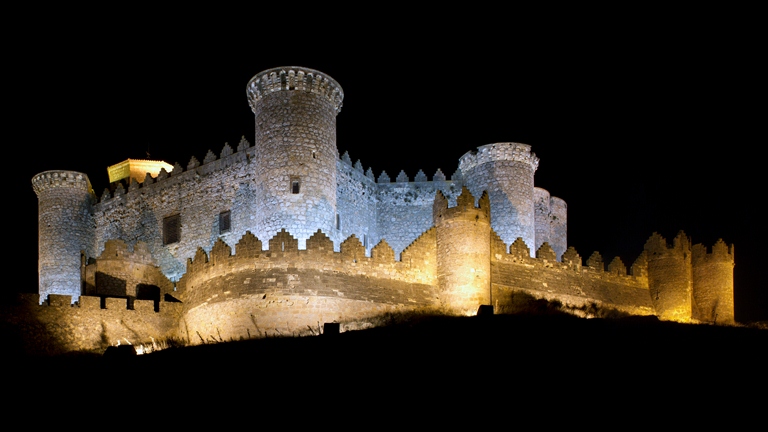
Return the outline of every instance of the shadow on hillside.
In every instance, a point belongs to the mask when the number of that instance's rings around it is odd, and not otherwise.
[[[20,295],[3,295],[0,299],[0,339],[2,343],[2,351],[4,358],[25,361],[39,357],[43,358],[57,355],[63,351],[62,345],[59,341],[60,335],[54,335],[55,329],[48,326],[37,317],[40,308],[45,307],[30,303],[30,299]]]
[[[368,379],[417,382],[421,385],[485,378],[515,386],[527,381],[561,387],[565,385],[564,377],[586,381],[640,385],[670,381],[676,386],[691,386],[727,376],[728,382],[743,383],[764,372],[763,349],[768,341],[768,331],[752,328],[686,324],[660,321],[655,317],[625,316],[585,319],[564,311],[560,303],[521,297],[514,302],[514,313],[462,317],[408,313],[382,315],[378,327],[332,334],[298,337],[276,337],[170,348],[141,356],[57,357],[46,360],[51,369],[85,371],[94,376],[142,376],[165,382],[172,379],[175,386],[215,385],[235,379],[238,386],[289,386],[325,385],[333,387],[335,380],[357,377],[361,386]]]

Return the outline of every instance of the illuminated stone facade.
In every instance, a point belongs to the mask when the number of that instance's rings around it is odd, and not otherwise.
[[[343,90],[332,78],[308,68],[273,68],[256,75],[247,85],[247,96],[257,121],[253,146],[244,137],[234,149],[227,143],[218,156],[210,151],[201,163],[193,156],[185,168],[178,164],[138,183],[136,176],[114,183],[97,198],[85,173],[46,170],[31,180],[39,201],[39,296],[20,301],[37,321],[26,328],[63,328],[72,331],[61,350],[98,349],[128,337],[120,323],[131,323],[132,339],[179,337],[191,342],[317,332],[324,322],[340,322],[347,329],[369,326],[381,313],[417,310],[469,315],[488,303],[502,311],[516,291],[578,307],[595,303],[638,315],[653,315],[681,321],[733,322],[733,247],[718,243],[711,252],[680,234],[671,248],[655,233],[630,270],[616,257],[605,270],[601,255],[593,253],[584,265],[578,253],[567,245],[567,203],[533,184],[539,160],[526,143],[498,143],[481,146],[460,157],[457,171],[448,179],[439,169],[430,180],[421,170],[411,179],[402,171],[393,180],[383,171],[378,177],[345,154],[339,156],[336,144],[336,117],[342,106]],[[87,320],[100,320],[108,324],[81,331]]]

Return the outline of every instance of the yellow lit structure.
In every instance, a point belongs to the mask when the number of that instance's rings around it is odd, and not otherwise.
[[[143,183],[146,177],[146,174],[150,174],[152,178],[156,178],[163,168],[169,173],[172,171],[173,167],[171,164],[161,161],[138,159],[128,159],[117,164],[108,167],[109,182],[111,183],[128,178],[133,178],[138,183]]]

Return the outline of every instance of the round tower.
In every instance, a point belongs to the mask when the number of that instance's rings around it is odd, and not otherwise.
[[[485,190],[489,194],[491,210],[491,226],[508,247],[519,237],[522,238],[534,257],[536,244],[534,200],[534,174],[538,166],[539,160],[531,150],[531,146],[518,143],[496,143],[478,147],[477,150],[468,152],[460,158],[459,167],[465,184],[473,195],[478,196]]]
[[[655,232],[645,244],[644,250],[647,254],[648,272],[648,283],[652,303],[658,317],[662,319],[683,322],[689,322],[692,316],[692,294],[693,282],[690,240],[681,231],[674,239],[672,247],[668,246],[666,240]]]
[[[342,107],[343,91],[335,80],[316,70],[300,67],[280,67],[263,71],[252,78],[247,85],[248,100],[255,117],[254,159],[256,200],[254,234],[266,242],[283,228],[298,239],[300,248],[305,248],[306,240],[319,229],[338,244],[340,240],[335,230],[336,210],[336,163],[339,158],[336,142],[336,117]]]
[[[39,293],[41,302],[45,301],[49,294],[72,295],[72,302],[77,301],[82,292],[84,258],[94,256],[95,230],[91,208],[96,199],[87,175],[71,171],[46,171],[33,176],[32,185],[38,199],[38,261]]]
[[[698,243],[692,247],[693,292],[694,308],[694,317],[703,322],[718,324],[735,324],[734,303],[734,278],[733,274],[734,264],[734,256],[733,245],[729,246],[720,238],[713,246],[710,254],[704,245]]]
[[[561,261],[562,256],[568,248],[567,237],[567,205],[565,201],[558,197],[550,197],[550,245],[556,253],[557,260]]]
[[[528,246],[532,246],[534,250],[538,250],[544,242],[551,243],[551,232],[550,219],[551,215],[550,202],[550,193],[545,189],[534,187],[534,213],[535,235],[535,244]]]
[[[438,190],[433,206],[433,217],[436,230],[437,258],[437,276],[441,305],[448,311],[463,315],[475,315],[480,305],[491,305],[491,225],[488,193],[483,192],[476,208],[474,196],[464,186],[455,207],[448,208],[448,201],[442,193]]]

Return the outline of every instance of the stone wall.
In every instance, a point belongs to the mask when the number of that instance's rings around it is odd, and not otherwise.
[[[290,67],[262,71],[248,83],[247,94],[256,122],[254,147],[243,138],[234,149],[226,143],[218,156],[209,150],[201,162],[195,159],[139,181],[135,177],[114,183],[97,200],[86,174],[53,170],[36,175],[31,183],[39,199],[39,298],[48,308],[34,308],[22,301],[2,319],[51,336],[67,349],[94,349],[121,339],[184,335],[189,341],[254,336],[253,331],[295,332],[312,331],[324,321],[363,321],[377,313],[406,309],[426,309],[466,302],[471,306],[488,301],[501,305],[516,290],[574,305],[602,304],[637,314],[655,313],[665,319],[733,320],[733,251],[718,242],[710,254],[680,234],[671,247],[655,233],[629,271],[618,257],[606,264],[596,251],[585,262],[567,243],[567,205],[533,183],[539,160],[526,143],[498,143],[481,146],[459,158],[459,168],[448,180],[439,169],[430,181],[421,170],[412,178],[402,171],[392,179],[385,171],[377,178],[358,161],[353,164],[347,152],[340,158],[336,144],[336,116],[342,107],[343,90],[332,78],[308,68]],[[153,315],[138,291],[141,285],[157,290],[158,294],[177,296],[183,303],[151,302]],[[478,204],[458,199],[463,189]],[[479,283],[465,282],[472,272]],[[31,310],[29,319],[15,310]]]
[[[85,294],[94,296],[111,297],[125,297],[131,302],[137,298],[147,300],[152,299],[158,301],[168,295],[174,296],[174,285],[165,276],[156,265],[145,243],[137,242],[132,249],[123,240],[108,240],[101,254],[86,265],[85,270]]]
[[[177,293],[184,306],[183,331],[191,337],[192,342],[200,342],[214,333],[226,339],[271,334],[294,334],[317,328],[319,323],[354,321],[397,310],[434,308],[438,301],[435,289],[434,236],[426,236],[413,244],[411,249],[419,252],[403,261],[395,261],[393,250],[384,242],[373,248],[368,258],[360,240],[353,236],[341,244],[339,252],[335,252],[329,238],[320,231],[307,240],[307,249],[298,250],[298,242],[287,232],[283,231],[270,240],[268,250],[262,250],[256,237],[249,233],[236,245],[235,255],[223,241],[216,244],[209,255],[200,249],[194,258],[188,262],[187,271],[177,284]]]
[[[349,236],[335,252],[333,242],[319,230],[307,240],[307,249],[299,249],[297,239],[283,230],[264,244],[248,231],[232,249],[221,239],[207,252],[201,248],[186,263],[186,271],[171,292],[171,285],[158,283],[180,301],[175,302],[84,296],[72,305],[71,297],[52,294],[40,305],[39,295],[23,296],[15,303],[1,305],[0,323],[17,352],[37,354],[51,354],[75,351],[102,352],[109,345],[175,338],[195,343],[281,335],[318,334],[324,323],[339,322],[345,331],[375,325],[382,314],[401,311],[445,312],[446,300],[451,307],[456,292],[444,293],[446,266],[464,269],[454,285],[462,287],[461,278],[474,273],[467,266],[483,267],[473,259],[477,251],[462,255],[461,232],[478,219],[460,208],[471,209],[471,201],[453,209],[457,217],[448,217],[449,223],[428,229],[403,251],[399,262],[386,241],[379,242],[368,254],[357,237]],[[488,252],[489,297],[467,297],[472,304],[491,302],[500,314],[512,305],[514,294],[520,292],[573,307],[606,307],[636,315],[657,315],[665,319],[691,320],[691,316],[664,315],[680,291],[677,286],[658,285],[667,273],[668,266],[650,265],[654,253],[675,255],[677,248],[667,246],[655,233],[629,269],[617,256],[607,266],[598,251],[591,254],[585,263],[572,246],[559,259],[547,242],[535,251],[535,258],[521,238],[508,248],[495,232],[489,231],[490,244],[477,243]],[[705,311],[714,311],[718,323],[727,322],[732,306],[732,248],[718,241],[710,253],[701,245],[694,246],[693,268],[682,266],[672,273],[692,271],[695,303]],[[89,264],[138,281],[152,278],[149,264],[140,262],[149,255],[140,248],[131,252],[123,242],[110,242],[97,262]],[[488,212],[486,199],[473,211]],[[685,247],[688,238],[680,234],[677,244]],[[456,231],[446,240],[439,231]],[[683,293],[690,279],[682,278]],[[658,292],[664,303],[653,297]],[[691,304],[682,298],[683,306]]]
[[[252,225],[251,217],[256,209],[252,200],[254,181],[249,162],[253,148],[243,139],[234,154],[229,144],[225,145],[218,160],[210,151],[202,166],[193,156],[184,172],[178,164],[170,175],[163,170],[156,179],[149,178],[140,185],[133,180],[127,190],[119,183],[111,194],[105,191],[100,202],[94,205],[95,233],[97,244],[101,249],[107,240],[120,239],[131,245],[137,242],[144,242],[165,275],[172,280],[177,280],[184,272],[184,261],[193,256],[199,246],[209,250],[217,239],[239,239]],[[163,244],[163,224],[166,217],[176,215],[180,217],[180,239],[177,243]],[[218,224],[219,214],[224,211],[231,212],[231,228],[226,232],[220,232]],[[102,250],[98,248],[96,255],[100,254]]]
[[[80,296],[77,302],[73,303],[70,296],[52,294],[41,304],[38,294],[21,295],[14,303],[0,304],[0,324],[7,328],[4,335],[9,337],[7,348],[12,355],[55,355],[73,352],[87,352],[101,354],[110,346],[121,344],[132,344],[178,338],[177,330],[181,314],[181,303],[161,302],[156,313],[154,302],[146,300],[136,300],[129,310],[126,299],[106,298],[105,308],[101,308],[100,297]]]
[[[337,163],[337,217],[334,229],[337,234],[336,238],[345,239],[352,235],[362,239],[368,255],[374,246],[382,239],[377,222],[377,207],[376,203],[377,187],[370,167],[367,173],[363,173],[363,168],[359,159],[353,166],[348,153],[345,153]],[[338,250],[339,241],[335,241]]]
[[[556,260],[554,250],[546,244],[536,252],[537,258],[531,258],[527,248],[522,241],[515,242],[508,253],[502,252],[503,244],[497,237],[492,264],[493,304],[503,311],[514,292],[524,292],[538,298],[559,302],[574,307],[580,307],[592,304],[608,307],[636,315],[653,315],[654,311],[648,287],[648,280],[641,268],[646,265],[644,259],[639,258],[640,263],[632,268],[631,274],[627,274],[627,270],[619,260],[614,260],[608,271],[604,271],[601,260],[591,260],[590,265],[583,266],[581,258],[572,247],[564,254],[562,263]]]
[[[454,180],[446,180],[439,170],[432,181],[428,181],[422,172],[412,182],[404,172],[400,173],[393,183],[385,173],[379,177],[377,195],[377,224],[382,237],[390,244],[395,251],[396,257],[399,257],[402,250],[424,232],[433,226],[432,210],[436,194],[439,191],[454,204],[461,190],[461,184]]]

